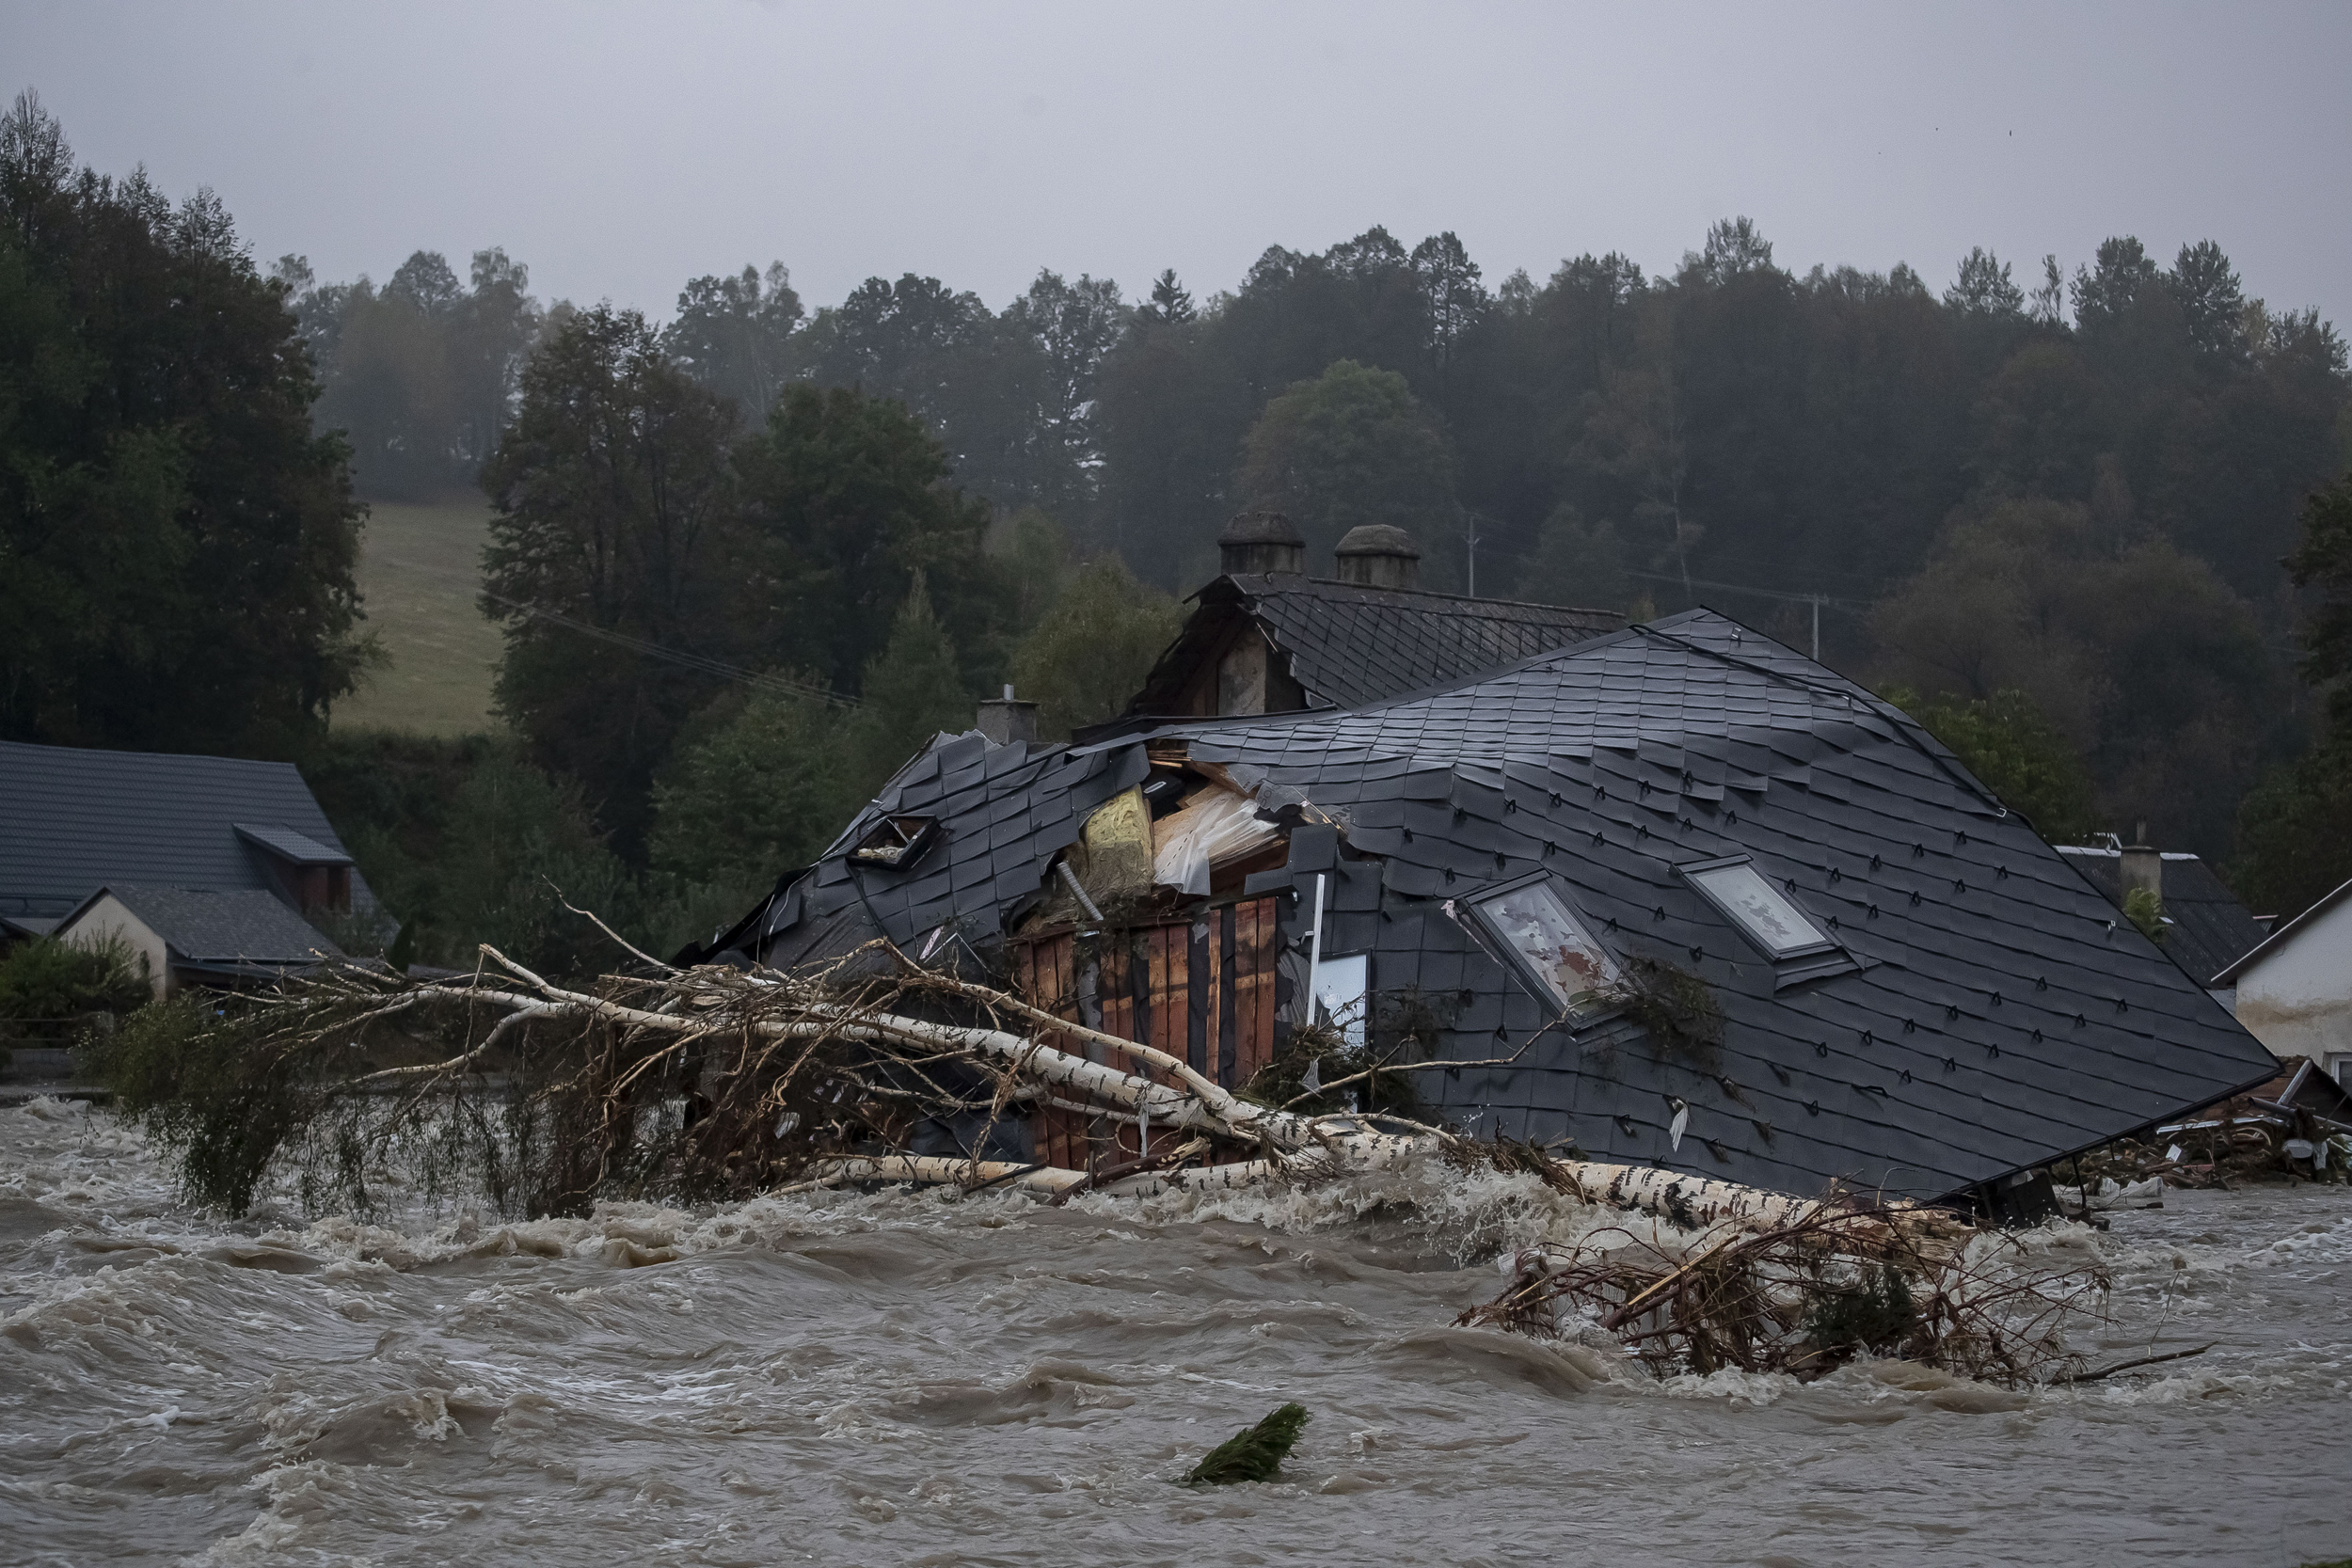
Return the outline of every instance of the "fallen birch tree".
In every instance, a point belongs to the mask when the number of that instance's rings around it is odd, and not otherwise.
[[[421,1167],[417,1186],[452,1193],[472,1180],[500,1203],[528,1212],[577,1212],[600,1196],[743,1196],[780,1186],[885,1182],[1023,1188],[1064,1198],[1086,1189],[1132,1196],[1232,1190],[1385,1169],[1417,1159],[1505,1163],[1582,1201],[1650,1213],[1678,1226],[1769,1228],[1803,1219],[1813,1201],[1647,1167],[1557,1159],[1535,1150],[1478,1144],[1439,1128],[1388,1116],[1304,1114],[1263,1105],[1214,1083],[1170,1053],[1060,1017],[1002,989],[918,967],[888,943],[874,943],[819,972],[797,974],[712,967],[604,978],[593,990],[553,982],[485,945],[474,976],[415,983],[360,966],[337,967],[158,1040],[129,1034],[111,1065],[125,1104],[181,1148],[192,1195],[237,1212],[272,1161],[290,1156],[303,1172],[305,1197],[365,1208],[372,1176],[396,1149]],[[1071,1171],[1006,1159],[1023,1144],[1011,1120],[1041,1105],[1117,1120],[1136,1130],[1140,1158]],[[1446,1063],[1379,1068],[1403,1073]]]
[[[1566,1248],[1523,1250],[1504,1259],[1510,1285],[1460,1321],[1525,1334],[1604,1334],[1658,1370],[1821,1371],[1860,1354],[1910,1356],[1969,1376],[2028,1382],[2065,1359],[2061,1328],[2105,1299],[2096,1269],[2020,1270],[1991,1237],[1946,1212],[1832,1193],[1807,1199],[1641,1166],[1560,1158],[1526,1145],[1483,1141],[1391,1115],[1295,1113],[1227,1089],[1153,1047],[1084,1026],[988,984],[924,969],[886,943],[873,943],[818,972],[794,974],[711,966],[558,985],[485,945],[473,976],[416,982],[361,966],[338,967],[224,1010],[151,1010],[116,1037],[108,1068],[125,1108],[179,1148],[190,1196],[241,1212],[272,1165],[292,1164],[307,1204],[366,1212],[385,1182],[532,1214],[581,1212],[604,1196],[706,1200],[866,1184],[1026,1191],[1051,1202],[1211,1195],[1359,1178],[1422,1164],[1519,1173],[1596,1212],[1619,1215]],[[1112,1140],[1081,1170],[1030,1159],[1018,1117],[1047,1109],[1116,1123],[1136,1148]]]

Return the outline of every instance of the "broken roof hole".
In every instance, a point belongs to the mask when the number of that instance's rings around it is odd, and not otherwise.
[[[938,837],[938,820],[930,816],[898,815],[884,816],[860,839],[850,853],[850,859],[860,863],[899,870],[914,863]]]

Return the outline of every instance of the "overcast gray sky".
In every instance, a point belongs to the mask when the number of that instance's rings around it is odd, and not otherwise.
[[[1379,222],[1405,241],[1454,229],[1494,283],[1522,265],[1540,279],[1565,255],[1616,248],[1661,273],[1723,215],[1753,215],[1786,266],[1914,264],[1940,290],[1970,245],[1994,247],[2030,287],[2044,251],[2073,269],[2106,234],[2136,232],[2166,261],[2185,240],[2219,240],[2253,293],[2352,325],[2352,5],[1565,6],[549,4],[231,5],[15,0],[0,12],[0,60],[58,115],[83,159],[118,172],[140,162],[172,194],[214,186],[262,260],[303,251],[323,277],[386,277],[410,250],[506,246],[544,297],[611,298],[665,316],[687,277],[783,259],[812,309],[874,274],[931,273],[1000,307],[1041,266],[1116,277],[1133,297],[1169,264],[1200,294],[1232,286],[1267,244],[1318,249]]]

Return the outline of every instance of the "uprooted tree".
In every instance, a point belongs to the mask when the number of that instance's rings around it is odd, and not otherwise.
[[[1647,1217],[1639,1243],[1519,1256],[1514,1286],[1464,1321],[1537,1334],[1588,1322],[1661,1368],[1824,1370],[1854,1354],[1902,1354],[1971,1374],[2023,1382],[2063,1358],[2061,1326],[2097,1307],[2105,1278],[2068,1269],[2059,1283],[2007,1276],[1964,1220],[1931,1209],[1830,1195],[1812,1200],[1646,1167],[1565,1160],[1520,1144],[1483,1142],[1387,1113],[1304,1114],[1233,1094],[1167,1053],[1058,1017],[986,980],[921,966],[883,941],[808,973],[658,965],[582,988],[552,982],[487,947],[474,975],[416,982],[366,967],[337,967],[223,1010],[153,1007],[104,1047],[122,1106],[175,1148],[192,1198],[242,1212],[274,1167],[291,1166],[309,1208],[380,1206],[387,1180],[427,1197],[485,1197],[507,1212],[576,1214],[606,1196],[704,1201],[855,1183],[1025,1190],[1061,1202],[1085,1192],[1147,1197],[1327,1180],[1423,1161],[1527,1174],[1578,1202]],[[1052,1110],[1119,1123],[1118,1158],[1075,1170],[1026,1159],[1018,1118]]]

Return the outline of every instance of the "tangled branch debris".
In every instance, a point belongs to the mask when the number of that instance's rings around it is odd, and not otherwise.
[[[1901,1357],[1963,1376],[2011,1386],[2081,1379],[2083,1370],[2065,1347],[2068,1328],[2105,1321],[2109,1278],[2098,1263],[2050,1259],[2000,1232],[1979,1232],[1937,1211],[1887,1205],[1835,1196],[1779,1224],[1745,1229],[1713,1227],[1683,1241],[1614,1227],[1594,1231],[1567,1251],[1529,1250],[1513,1259],[1513,1282],[1499,1297],[1464,1313],[1458,1322],[1552,1338],[1597,1333],[1623,1346],[1658,1372],[1781,1371],[1810,1379],[1860,1357]]]
[[[1565,1159],[1532,1145],[1475,1141],[1392,1113],[1295,1111],[1265,1100],[1320,1100],[1281,1081],[1244,1099],[1160,1051],[1056,1016],[996,986],[924,968],[879,942],[816,972],[792,974],[713,966],[559,986],[486,946],[476,974],[419,983],[358,966],[310,976],[225,1011],[147,1009],[105,1048],[121,1104],[181,1151],[183,1178],[196,1199],[241,1213],[273,1164],[292,1164],[307,1205],[366,1212],[387,1181],[425,1196],[482,1196],[508,1212],[580,1213],[603,1197],[715,1200],[863,1182],[1020,1189],[1062,1201],[1086,1192],[1143,1196],[1313,1182],[1432,1158],[1458,1170],[1526,1174],[1577,1202],[1619,1212],[1570,1247],[1516,1253],[1509,1289],[1459,1322],[1547,1337],[1606,1336],[1661,1372],[1738,1370],[1818,1376],[1857,1356],[1897,1356],[2008,1385],[2095,1377],[2064,1349],[2069,1326],[2104,1318],[2107,1278],[2096,1262],[2042,1254],[1941,1211],[1836,1194],[1813,1201],[1652,1168]],[[1117,1123],[1137,1136],[1080,1170],[1032,1162],[1013,1122],[1047,1108]],[[1298,1422],[1287,1406],[1246,1436],[1286,1449]],[[1305,1060],[1339,1060],[1338,1041],[1314,1037],[1299,1047]],[[1414,1066],[1366,1060],[1367,1083]]]
[[[1531,1157],[1549,1183],[1583,1200],[1653,1213],[1678,1225],[1778,1226],[1810,1212],[1807,1201],[1645,1167],[1563,1161],[1476,1143],[1389,1113],[1308,1114],[1254,1102],[1216,1085],[1177,1057],[1047,1013],[1004,989],[922,968],[887,943],[873,943],[814,974],[709,967],[601,979],[591,990],[553,983],[485,945],[476,975],[420,983],[355,966],[299,980],[219,1016],[192,1009],[119,1042],[106,1068],[126,1107],[178,1148],[192,1197],[240,1213],[274,1162],[298,1169],[306,1203],[368,1210],[387,1172],[426,1196],[479,1192],[510,1212],[579,1213],[603,1196],[715,1201],[787,1186],[896,1181],[1141,1195],[1296,1181],[1386,1166],[1424,1154],[1513,1168]],[[1077,1170],[1022,1164],[1016,1117],[1054,1106],[1136,1127],[1142,1158]]]

